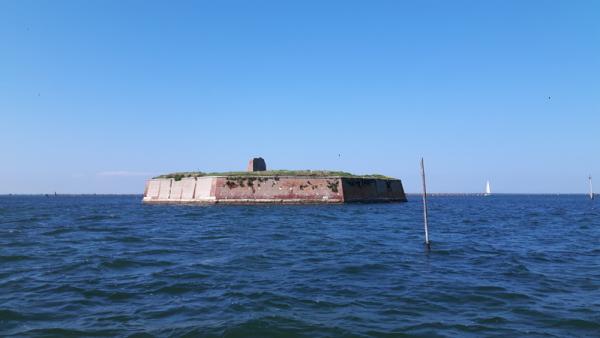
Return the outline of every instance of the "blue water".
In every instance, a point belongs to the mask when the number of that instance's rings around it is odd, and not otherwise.
[[[486,197],[431,197],[430,204],[432,250],[428,254],[423,247],[422,210],[418,196],[409,196],[409,203],[289,206],[142,206],[139,196],[0,196],[0,336],[154,336],[297,337],[488,336],[507,337],[600,336],[600,201],[590,201],[584,196],[506,196]]]

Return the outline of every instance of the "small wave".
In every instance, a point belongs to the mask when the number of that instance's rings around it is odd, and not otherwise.
[[[477,286],[473,289],[479,292],[501,292],[506,291],[506,289],[502,287],[497,286],[493,286],[489,285],[491,286]]]
[[[468,324],[458,324],[439,322],[432,322],[428,323],[424,323],[402,327],[402,331],[412,334],[422,335],[428,337],[445,337],[436,332],[454,332],[451,336],[455,335],[460,336],[461,334],[470,333],[481,334],[487,331],[499,333],[493,326],[489,326],[478,324],[466,325]]]
[[[111,214],[109,215],[100,214],[96,214],[94,215],[88,215],[77,218],[78,221],[95,221],[110,220],[119,218],[119,216]]]
[[[175,269],[164,269],[158,272],[151,273],[154,278],[173,278],[177,280],[199,280],[209,278],[213,276],[212,274],[197,272],[181,271],[180,266]]]
[[[396,308],[391,308],[389,309],[385,309],[378,312],[380,314],[386,316],[402,316],[415,317],[419,317],[423,315],[422,312],[413,310],[409,310]]]
[[[42,233],[43,235],[52,236],[60,235],[66,233],[71,232],[75,229],[67,227],[66,227],[59,227],[61,228],[53,229],[53,230]]]
[[[496,316],[493,316],[489,317],[483,317],[475,319],[476,322],[482,324],[486,324],[497,325],[509,323],[510,321],[506,319],[503,317]]]
[[[157,260],[149,261],[141,261],[126,259],[113,259],[115,260],[105,261],[100,264],[101,269],[102,268],[119,269],[132,268],[152,266],[168,266],[174,263],[163,261],[155,261]]]
[[[521,307],[515,307],[517,308],[512,308],[510,311],[517,314],[522,315],[528,316],[534,318],[545,318],[546,316],[545,314],[541,312],[534,309]]]
[[[200,212],[189,212],[178,215],[178,217],[187,218],[192,218],[205,216],[205,214]]]
[[[120,237],[116,236],[107,236],[106,239],[108,240],[125,243],[139,243],[144,241],[144,239],[140,237],[134,236],[124,236]]]
[[[180,315],[187,312],[192,312],[193,310],[192,308],[185,306],[170,306],[172,307],[161,308],[161,310],[154,310],[146,311],[142,314],[147,318],[156,319],[167,318],[171,316]]]
[[[146,255],[163,255],[167,254],[178,253],[179,251],[171,249],[150,249],[148,250],[143,251],[139,254]]]
[[[531,272],[529,268],[525,265],[514,258],[513,259],[512,259],[514,263],[510,264],[507,269],[503,274],[507,276],[513,277],[514,276],[527,276],[531,274]]]
[[[296,319],[279,316],[265,316],[263,317],[248,320],[239,324],[230,326],[223,329],[222,336],[233,338],[236,337],[273,337],[277,336],[294,337],[327,337],[352,336],[352,334],[340,328],[333,326],[327,326],[318,324],[314,324]]]
[[[44,337],[72,337],[95,336],[105,336],[109,337],[118,335],[119,331],[115,330],[86,330],[88,331],[74,329],[60,328],[40,328],[21,332],[19,335],[27,336]]]
[[[133,298],[138,295],[135,293],[120,291],[111,291],[96,289],[88,289],[86,290],[82,290],[81,293],[84,297],[89,298],[93,298],[97,297],[102,298],[113,301],[117,301],[126,300]]]
[[[208,286],[200,283],[178,283],[162,287],[152,292],[154,294],[162,294],[160,293],[171,295],[179,295],[184,294],[190,292],[202,292],[208,289]]]
[[[286,234],[280,233],[277,233],[270,235],[270,237],[273,240],[283,240],[291,238]]]
[[[5,222],[8,223],[21,224],[40,223],[43,221],[47,221],[48,219],[48,217],[38,216],[31,216],[33,217],[28,217],[20,219],[13,220],[9,222]]]
[[[512,301],[517,300],[526,300],[531,299],[531,297],[527,295],[522,293],[512,292],[500,292],[496,293],[493,293],[493,296],[498,298]]]
[[[15,262],[27,260],[34,259],[34,257],[22,255],[0,255],[0,262]]]
[[[357,265],[352,265],[346,266],[340,269],[340,273],[351,274],[359,274],[371,272],[375,271],[379,271],[389,269],[389,266],[385,265],[386,264],[374,263],[369,263],[365,264]]]
[[[592,320],[579,319],[573,318],[569,318],[567,319],[560,319],[546,320],[547,323],[557,328],[560,328],[576,330],[594,330],[600,333],[600,322]]]
[[[4,309],[0,309],[0,322],[4,321],[19,320],[26,319],[26,316],[23,314],[15,311]]]

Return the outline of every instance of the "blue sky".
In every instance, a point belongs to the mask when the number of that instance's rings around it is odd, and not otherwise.
[[[381,173],[401,178],[408,192],[419,192],[419,158],[425,156],[431,192],[480,192],[489,178],[494,192],[586,192],[588,173],[600,178],[600,1],[304,1],[0,1],[0,193],[141,193],[146,177],[172,171],[243,170],[250,156],[263,156],[270,168],[343,170],[358,173]]]

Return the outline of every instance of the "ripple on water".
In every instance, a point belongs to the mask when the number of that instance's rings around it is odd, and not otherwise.
[[[0,309],[0,322],[8,321],[21,320],[26,319],[26,316],[19,312],[10,310]]]
[[[34,257],[29,256],[25,255],[0,255],[0,263],[7,262],[17,262],[21,261],[30,260],[34,258]]]
[[[102,261],[99,266],[100,268],[115,269],[126,269],[130,268],[151,267],[155,267],[170,266],[173,264],[172,262],[156,260],[138,260],[122,258],[116,258],[118,259],[113,259]]]
[[[355,264],[346,265],[341,267],[339,273],[344,274],[357,275],[374,273],[376,272],[389,270],[391,267],[387,265],[378,263],[364,263],[366,264],[353,265]]]

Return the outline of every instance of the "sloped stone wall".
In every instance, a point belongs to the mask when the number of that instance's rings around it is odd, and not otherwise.
[[[344,200],[347,202],[368,202],[391,201],[406,201],[406,196],[402,184],[400,180],[387,180],[379,179],[357,178],[342,178],[342,186],[344,193]]]

